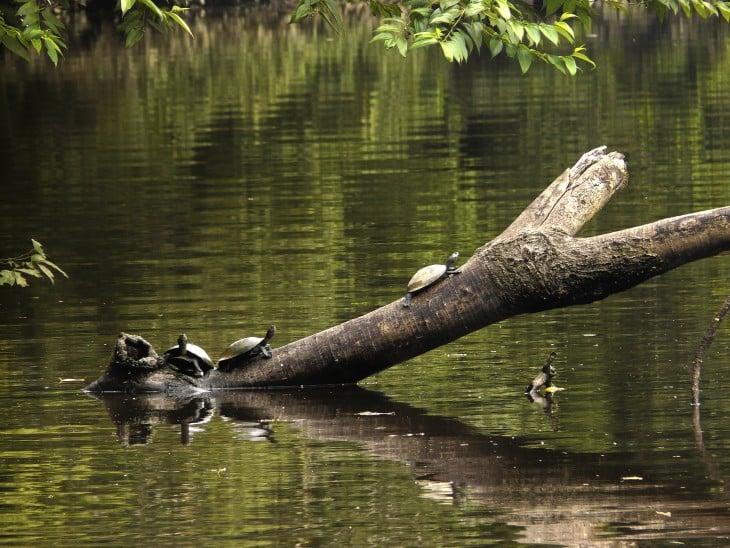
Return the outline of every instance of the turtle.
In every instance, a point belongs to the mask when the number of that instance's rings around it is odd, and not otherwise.
[[[540,373],[535,378],[527,387],[524,394],[529,394],[537,391],[544,387],[547,392],[551,392],[552,384],[552,379],[557,373],[552,363],[558,354],[554,351],[550,353]]]
[[[212,360],[204,349],[194,344],[188,342],[187,336],[183,333],[178,338],[178,345],[170,348],[164,354],[168,366],[174,370],[186,375],[196,377],[202,377],[209,371],[215,367]]]
[[[435,264],[424,267],[417,271],[410,280],[407,286],[407,292],[402,301],[403,307],[409,307],[411,301],[412,295],[434,284],[446,276],[450,276],[461,272],[460,268],[454,266],[459,256],[459,252],[454,252],[448,258],[446,264]]]
[[[240,339],[234,342],[223,352],[218,361],[218,368],[224,371],[230,370],[248,360],[261,354],[268,359],[272,357],[272,351],[271,347],[268,343],[272,339],[276,332],[276,327],[271,325],[263,338],[255,337],[248,337]]]

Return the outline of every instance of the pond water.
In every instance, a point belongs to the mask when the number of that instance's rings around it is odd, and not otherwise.
[[[626,154],[632,181],[583,232],[595,234],[730,203],[730,33],[715,23],[659,22],[609,16],[586,39],[600,69],[569,79],[538,66],[522,77],[516,64],[477,58],[463,66],[448,66],[435,51],[420,51],[405,61],[368,44],[371,21],[354,16],[340,37],[319,26],[289,26],[286,14],[254,8],[201,15],[191,21],[196,38],[148,36],[136,49],[124,49],[109,28],[72,38],[72,48],[57,70],[44,63],[0,59],[1,257],[24,251],[35,237],[70,276],[51,285],[37,279],[29,289],[0,287],[0,404],[7,411],[0,433],[0,542],[9,545],[128,545],[153,539],[157,545],[286,546],[466,546],[491,544],[632,545],[661,542],[713,546],[729,542],[730,506],[725,482],[730,469],[730,396],[724,387],[730,344],[724,325],[704,359],[701,409],[690,406],[690,364],[703,332],[730,290],[728,256],[702,260],[592,305],[511,318],[365,380],[358,387],[223,393],[179,403],[162,397],[91,398],[80,389],[104,371],[119,330],[140,334],[163,350],[183,331],[215,356],[233,340],[277,324],[277,347],[400,298],[411,272],[458,249],[464,258],[507,226],[529,201],[584,152],[602,144]],[[528,401],[522,391],[554,349],[560,391],[547,407]]]

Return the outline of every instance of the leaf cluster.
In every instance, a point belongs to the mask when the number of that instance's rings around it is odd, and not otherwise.
[[[517,60],[523,72],[527,72],[535,59],[546,62],[564,74],[574,75],[579,69],[579,63],[594,66],[584,47],[576,44],[575,32],[572,25],[577,21],[589,26],[592,14],[589,0],[548,0],[545,13],[541,13],[529,6],[506,0],[407,0],[400,16],[388,18],[376,29],[373,41],[382,41],[387,49],[395,47],[404,56],[411,50],[437,44],[448,61],[464,62],[474,52],[486,47],[493,57],[504,54]]]
[[[193,37],[192,31],[181,16],[188,9],[174,4],[169,10],[161,8],[151,0],[120,0],[120,7],[123,19],[119,27],[126,36],[126,45],[130,47],[140,41],[144,35],[147,25],[160,32],[165,32],[177,26]]]
[[[83,0],[0,0],[0,44],[9,51],[29,61],[31,53],[41,54],[43,51],[56,66],[67,46],[63,36],[65,29],[62,15],[71,9],[71,2],[83,3]],[[119,26],[124,35],[128,46],[135,44],[142,38],[147,27],[163,32],[175,28],[180,28],[192,37],[192,32],[181,15],[187,9],[174,4],[170,9],[160,7],[152,0],[120,0],[118,6],[123,19]]]
[[[592,6],[593,0],[546,0],[542,9],[521,0],[388,0],[367,0],[373,14],[383,19],[373,34],[372,42],[382,42],[386,49],[395,49],[403,56],[416,49],[438,45],[447,60],[460,63],[466,61],[472,53],[488,49],[492,57],[503,54],[517,61],[523,73],[528,71],[535,60],[545,62],[564,74],[573,75],[585,67],[595,68],[595,64],[587,54],[584,46],[576,43],[576,26],[588,29],[595,14]],[[720,0],[640,0],[641,4],[655,12],[660,19],[668,12],[690,16],[695,13],[704,18],[714,16],[730,21],[730,3]],[[329,25],[337,28],[340,19],[332,0],[299,0],[292,18],[293,23],[317,14],[321,14]],[[631,0],[606,0],[609,5],[624,11],[632,4]]]
[[[316,16],[320,16],[329,26],[337,32],[339,32],[342,26],[342,19],[339,8],[333,0],[299,0],[290,18],[290,23],[297,23],[309,18]]]
[[[39,54],[44,51],[56,66],[67,46],[61,35],[65,29],[64,25],[55,14],[56,9],[68,9],[67,0],[56,3],[48,2],[39,3],[35,0],[19,0],[10,5],[6,4],[0,5],[0,43],[10,51],[29,61],[32,50]]]
[[[54,283],[54,271],[68,278],[67,274],[47,257],[40,242],[32,239],[33,248],[29,251],[17,257],[0,260],[0,264],[4,264],[9,267],[0,271],[0,285],[15,285],[23,287],[28,287],[27,276],[38,278],[46,277],[52,283]]]

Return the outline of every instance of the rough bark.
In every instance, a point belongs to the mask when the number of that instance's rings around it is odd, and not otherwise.
[[[415,295],[410,307],[404,308],[398,300],[369,313],[274,350],[272,359],[257,358],[230,372],[214,370],[202,379],[176,379],[166,368],[138,375],[125,373],[122,384],[112,365],[105,376],[86,388],[92,391],[181,390],[195,386],[203,390],[302,385],[355,383],[375,373],[454,340],[476,330],[518,314],[589,303],[624,290],[685,263],[730,250],[730,207],[689,214],[603,235],[585,238],[574,236],[627,182],[628,174],[622,154],[599,148],[585,154],[574,167],[561,174],[502,234],[475,251],[458,273]]]

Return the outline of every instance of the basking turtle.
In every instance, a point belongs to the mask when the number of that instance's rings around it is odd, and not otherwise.
[[[188,343],[188,339],[185,334],[181,334],[178,339],[178,345],[172,347],[166,351],[164,355],[168,366],[174,370],[186,375],[196,377],[202,377],[210,370],[214,368],[212,360],[204,349],[192,343]]]
[[[446,276],[456,274],[462,271],[454,266],[459,256],[459,252],[454,252],[448,258],[446,264],[435,264],[424,267],[417,271],[410,280],[407,287],[407,293],[402,300],[403,307],[409,307],[412,295],[434,284]]]
[[[272,349],[269,342],[276,333],[276,327],[271,325],[263,338],[253,337],[248,337],[240,339],[232,343],[223,353],[220,357],[218,363],[218,368],[223,371],[229,371],[248,360],[261,354],[267,359],[272,357]]]

